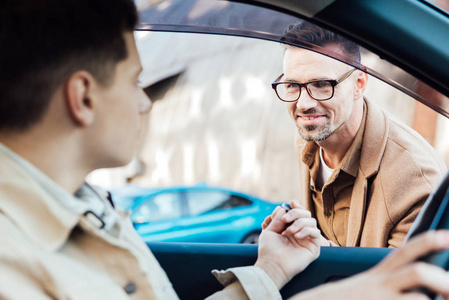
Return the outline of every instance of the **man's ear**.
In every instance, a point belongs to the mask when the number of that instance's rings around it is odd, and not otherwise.
[[[367,86],[368,78],[368,74],[362,71],[358,70],[357,71],[355,85],[355,100],[361,99],[363,96],[363,94]]]
[[[65,84],[65,96],[67,108],[73,119],[79,126],[88,126],[93,123],[94,117],[94,102],[92,98],[92,90],[95,86],[96,82],[92,75],[88,72],[84,71],[77,71],[69,77]]]

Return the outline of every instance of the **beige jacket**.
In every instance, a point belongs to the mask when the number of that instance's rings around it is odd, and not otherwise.
[[[159,299],[163,300],[178,299],[165,273],[147,247],[136,233],[126,213],[122,211],[112,211],[117,215],[114,227],[107,231],[99,228],[98,219],[87,217],[68,209],[50,193],[48,188],[39,183],[19,164],[8,156],[4,151],[0,152],[0,299],[72,299],[105,299],[109,300],[120,299]],[[261,270],[253,267],[231,269],[218,276],[226,284],[235,281],[227,288],[211,297],[211,299],[280,299],[279,293],[267,275]],[[242,280],[234,281],[235,277]]]
[[[427,198],[436,187],[446,171],[445,165],[436,152],[420,135],[373,104],[365,99],[367,111],[364,136],[362,142],[360,162],[352,191],[347,228],[346,246],[379,247],[399,247]],[[301,181],[300,185],[302,202],[314,215],[314,208],[310,189],[311,181],[308,167],[302,162],[302,154],[306,143],[298,136],[297,143]]]

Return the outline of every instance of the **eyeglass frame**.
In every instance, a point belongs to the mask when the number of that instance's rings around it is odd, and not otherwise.
[[[307,92],[308,95],[313,99],[317,101],[325,101],[329,100],[334,96],[335,88],[335,87],[349,77],[354,71],[358,70],[357,68],[353,68],[338,78],[334,80],[315,80],[308,82],[304,83],[290,82],[276,82],[279,80],[284,76],[284,72],[274,80],[271,85],[279,99],[284,102],[296,102],[300,98],[302,89],[304,87]],[[317,82],[321,82],[322,81],[328,82],[331,84],[332,88],[332,94],[329,98],[323,99],[317,99],[311,95],[307,87],[308,84]],[[294,100],[285,100],[280,97],[277,90],[277,86],[280,84],[293,84],[291,83],[299,85],[299,90],[298,97]]]

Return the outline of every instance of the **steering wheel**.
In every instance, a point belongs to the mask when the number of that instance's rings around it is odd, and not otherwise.
[[[425,204],[416,219],[405,240],[405,243],[414,236],[428,230],[445,229],[449,229],[449,172],[448,172],[437,188],[428,198]],[[449,250],[445,250],[443,251],[429,254],[419,259],[421,261],[433,264],[441,267],[448,271],[449,267]],[[426,289],[419,289],[419,291],[424,293],[432,299],[436,299],[436,295]]]

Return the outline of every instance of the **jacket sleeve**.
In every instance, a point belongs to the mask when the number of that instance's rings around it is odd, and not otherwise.
[[[388,241],[388,248],[398,248],[402,245],[404,240],[414,221],[422,208],[425,201],[425,198],[419,201],[407,211],[407,212],[393,228],[390,233]]]
[[[438,158],[430,153],[426,155],[421,152],[408,150],[405,146],[390,141],[387,145],[383,160],[388,166],[383,165],[380,172],[382,184],[382,188],[389,217],[393,225],[388,238],[388,247],[400,247],[403,241],[428,197],[438,185],[446,170],[444,163],[439,163]]]
[[[248,267],[241,267],[231,268],[225,271],[212,270],[212,272],[217,278],[219,282],[225,286],[223,290],[216,293],[207,298],[207,300],[221,300],[225,299],[234,300],[273,300],[282,299],[280,294],[275,285],[266,273],[259,268],[252,266]]]

